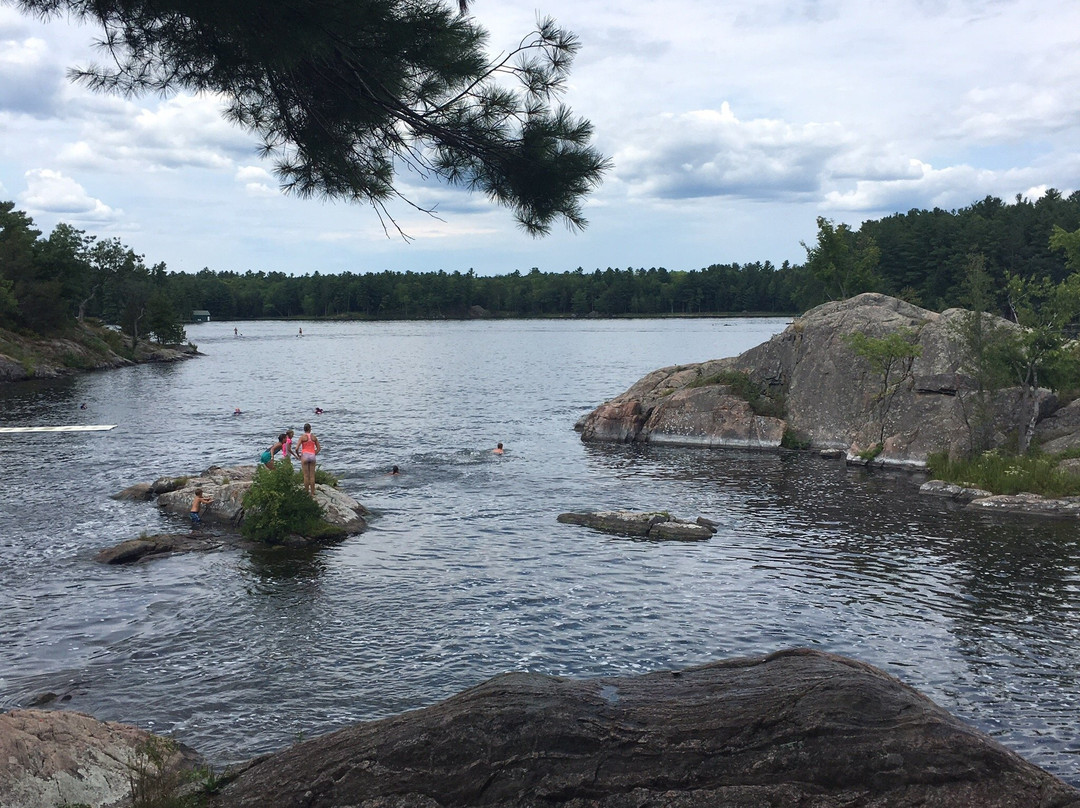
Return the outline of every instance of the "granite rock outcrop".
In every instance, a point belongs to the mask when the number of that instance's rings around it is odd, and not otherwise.
[[[777,448],[784,444],[843,452],[850,461],[913,468],[923,467],[930,452],[945,450],[961,455],[972,445],[971,413],[975,383],[965,375],[956,327],[966,313],[958,308],[936,313],[881,294],[869,293],[813,308],[768,341],[735,357],[665,368],[649,373],[622,394],[600,405],[576,423],[583,440],[662,443],[740,448]],[[856,354],[849,341],[853,333],[879,339],[897,332],[909,334],[919,353],[886,397],[882,395],[882,381],[867,361]],[[1045,437],[1059,449],[1080,445],[1080,405],[1053,418],[1060,405],[1051,391],[1038,390],[1033,403]],[[991,445],[1003,445],[1033,406],[1016,387],[992,393],[988,429]],[[765,414],[731,380],[745,376],[770,406]],[[1002,328],[1016,327],[1002,320]]]

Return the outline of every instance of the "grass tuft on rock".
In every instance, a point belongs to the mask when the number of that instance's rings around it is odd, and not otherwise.
[[[1020,456],[992,449],[970,458],[951,459],[946,451],[930,454],[927,463],[928,470],[934,478],[966,487],[983,489],[995,494],[1012,495],[1022,493],[1032,493],[1051,498],[1080,495],[1080,476],[1060,468],[1061,455],[1050,455],[1035,453]]]
[[[786,403],[782,396],[773,394],[756,381],[747,373],[734,370],[726,370],[693,380],[685,386],[689,389],[713,385],[722,385],[728,388],[733,395],[746,401],[755,415],[779,418],[785,418]]]

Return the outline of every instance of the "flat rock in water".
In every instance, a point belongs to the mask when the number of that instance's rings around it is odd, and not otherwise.
[[[920,493],[948,498],[958,502],[968,503],[974,500],[991,496],[990,492],[982,489],[967,487],[939,480],[930,480],[920,486]]]
[[[971,501],[967,508],[975,510],[994,512],[1041,516],[1056,518],[1075,519],[1080,517],[1080,497],[1070,497],[1058,499],[1050,499],[1034,494],[1022,493],[1014,495],[992,495]]]
[[[662,512],[601,511],[589,513],[563,513],[558,515],[557,519],[560,523],[580,525],[613,534],[662,540],[689,540],[694,541],[708,539],[716,532],[715,523],[701,517],[693,522],[674,518]]]
[[[141,536],[100,551],[94,559],[100,562],[110,564],[123,564],[135,562],[147,557],[159,555],[212,550],[221,547],[223,542],[214,538],[196,533],[189,534],[159,534],[151,536]]]
[[[630,808],[636,806],[771,808],[972,808],[1080,808],[1080,792],[1019,757],[882,671],[848,659],[807,649],[721,662],[676,672],[659,672],[634,677],[578,680],[527,673],[501,675],[432,707],[340,730],[248,763],[215,796],[218,808],[291,808],[487,806],[502,808]]]

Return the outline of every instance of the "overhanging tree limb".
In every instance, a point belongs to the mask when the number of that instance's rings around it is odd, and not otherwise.
[[[556,103],[579,45],[575,37],[545,19],[508,54],[492,61],[484,53],[486,31],[438,0],[8,0],[26,11],[48,18],[65,13],[102,26],[101,45],[113,62],[72,72],[76,78],[94,89],[122,94],[212,92],[226,99],[226,117],[260,136],[263,154],[274,158],[282,189],[302,195],[368,202],[383,217],[388,199],[403,198],[396,185],[402,167],[484,194],[509,209],[526,232],[544,236],[558,219],[574,230],[586,226],[580,201],[598,185],[610,163],[590,145],[592,126]],[[503,85],[506,78],[518,82],[516,91]]]

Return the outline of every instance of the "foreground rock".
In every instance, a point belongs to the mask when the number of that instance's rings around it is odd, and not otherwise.
[[[59,805],[120,806],[130,795],[130,776],[139,763],[139,754],[156,736],[131,726],[97,720],[81,713],[37,710],[15,710],[0,714],[0,804],[6,808],[40,808]],[[189,768],[195,762],[192,751],[169,744],[166,767],[173,772]],[[156,738],[159,743],[167,743],[164,739]]]
[[[958,308],[936,313],[881,294],[864,294],[848,300],[829,303],[813,309],[768,341],[736,357],[660,369],[644,377],[622,394],[601,405],[577,423],[583,439],[749,448],[777,448],[784,444],[843,452],[851,462],[921,468],[932,451],[965,452],[971,444],[969,418],[975,386],[962,372],[955,327],[967,313]],[[884,407],[880,381],[866,361],[856,356],[846,340],[856,332],[878,339],[903,329],[911,333],[922,351]],[[1053,442],[1054,452],[1080,445],[1080,403],[1051,419],[1059,404],[1048,390],[1037,395],[1039,427],[1035,438]],[[1002,445],[1027,417],[1019,388],[995,392],[990,409],[995,414],[989,429],[992,445]],[[762,394],[753,402],[730,381],[732,374],[747,376]]]
[[[921,806],[968,808],[1079,808],[1080,792],[1018,757],[888,675],[867,665],[815,651],[797,650],[683,670],[623,678],[576,680],[521,673],[502,675],[433,707],[335,732],[252,762],[218,793],[215,804],[224,808],[377,806],[384,808],[455,806],[555,806],[627,808],[631,806],[821,808],[893,808]]]
[[[694,522],[678,519],[662,512],[603,511],[588,513],[561,513],[556,519],[561,523],[579,525],[614,534],[660,540],[700,541],[708,539],[716,532],[715,527],[710,521],[700,518]]]

